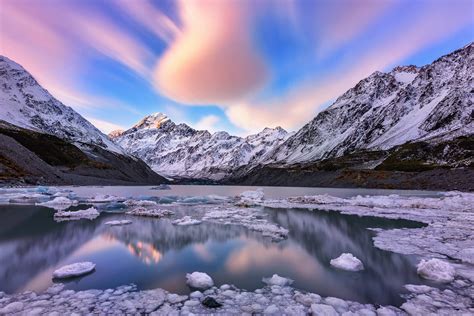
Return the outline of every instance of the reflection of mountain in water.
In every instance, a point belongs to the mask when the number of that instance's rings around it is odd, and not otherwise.
[[[0,228],[0,282],[2,291],[11,292],[17,291],[35,276],[44,270],[53,266],[69,255],[94,236],[100,221],[82,221],[55,223],[52,219],[53,210],[32,206],[0,206],[0,210],[4,216],[3,209],[14,210],[8,214],[8,223],[16,223],[8,227],[7,226]]]
[[[424,226],[415,222],[401,221],[386,219],[341,215],[332,212],[296,210],[268,210],[273,220],[290,231],[290,238],[302,246],[328,270],[328,282],[343,282],[351,289],[350,293],[355,293],[363,300],[369,301],[370,299],[382,302],[389,297],[394,301],[401,300],[399,296],[404,284],[411,283],[420,283],[412,258],[398,254],[381,250],[374,247],[372,238],[375,234],[366,228],[381,227],[385,228],[406,227],[417,227]],[[344,252],[350,252],[360,259],[364,264],[365,270],[357,274],[352,279],[346,276],[352,272],[343,273],[331,267],[329,261]],[[319,293],[325,295],[325,286],[320,289]]]
[[[211,239],[217,241],[225,241],[239,236],[245,234],[256,238],[260,234],[249,231],[243,227],[234,225],[223,225],[205,222],[199,225],[181,226],[176,226],[171,224],[171,220],[167,219],[156,220],[136,218],[132,225],[123,226],[117,229],[113,228],[109,230],[107,234],[117,240],[122,242],[127,245],[135,245],[135,248],[140,243],[142,244],[153,245],[155,249],[164,255],[167,251],[174,250],[178,250],[195,243],[204,243]]]

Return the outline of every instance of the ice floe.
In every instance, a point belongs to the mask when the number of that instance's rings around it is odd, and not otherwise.
[[[206,221],[229,225],[231,224],[241,225],[251,230],[259,232],[275,241],[280,241],[287,238],[289,231],[286,229],[268,221],[265,214],[258,208],[250,207],[246,208],[226,206],[222,206],[218,207],[215,207],[207,211],[201,220]]]
[[[91,262],[78,262],[80,263],[75,263],[64,266],[58,269],[53,272],[53,278],[70,278],[79,276],[87,274],[91,272],[95,269],[95,264]]]
[[[190,273],[186,274],[186,278],[187,280],[186,282],[190,287],[201,290],[205,290],[214,286],[214,283],[212,279],[208,274],[201,272],[192,272],[194,273]]]
[[[23,314],[46,313],[52,315],[90,314],[91,309],[96,314],[133,315],[141,314],[160,315],[244,315],[248,314],[299,315],[376,315],[381,316],[404,315],[469,315],[473,313],[472,296],[474,292],[472,285],[463,285],[457,293],[450,289],[426,288],[422,291],[407,293],[406,301],[401,307],[366,304],[330,297],[322,297],[317,294],[300,291],[288,285],[269,285],[253,291],[246,291],[233,286],[224,286],[220,288],[212,286],[201,292],[192,292],[189,296],[170,293],[162,289],[140,290],[134,285],[125,285],[115,288],[100,290],[95,289],[80,291],[68,290],[61,284],[56,284],[42,293],[26,292],[11,295],[0,292],[0,314],[18,313]]]
[[[150,190],[171,190],[171,186],[170,186],[166,184],[160,184],[160,185],[153,187],[150,188]]]
[[[185,216],[181,218],[173,221],[172,220],[172,224],[180,226],[194,225],[201,224],[202,222],[202,221],[195,219],[194,219],[190,216]]]
[[[82,219],[87,219],[91,220],[97,218],[100,214],[96,208],[92,207],[87,209],[75,211],[57,211],[54,215],[54,220],[57,221],[77,220]]]
[[[122,197],[119,197],[114,195],[102,194],[97,194],[97,195],[91,198],[87,199],[87,202],[92,203],[103,203],[114,202],[122,200],[126,200]]]
[[[58,196],[60,197],[56,197],[52,200],[46,202],[40,203],[36,203],[36,205],[41,206],[52,208],[56,210],[64,210],[74,205],[78,205],[78,201],[69,199],[69,198],[62,196]]]
[[[364,265],[363,264],[358,258],[354,256],[350,253],[342,253],[339,257],[334,259],[330,260],[330,264],[335,267],[339,269],[341,269],[349,271],[360,271],[364,269]]]
[[[240,194],[237,198],[236,205],[241,206],[253,206],[257,204],[262,202],[264,198],[264,194],[263,189],[256,189],[258,190],[250,191],[245,191]]]
[[[105,225],[114,226],[127,225],[132,223],[132,221],[130,220],[115,220],[111,221],[105,222]]]
[[[268,278],[263,278],[262,281],[267,284],[270,285],[284,286],[291,285],[293,282],[293,280],[279,276],[278,274],[274,274],[272,277]]]
[[[147,207],[150,206],[156,206],[158,205],[157,202],[149,200],[138,200],[130,199],[125,201],[122,203],[130,207],[133,206]]]
[[[166,209],[150,209],[143,207],[137,207],[132,210],[125,213],[127,214],[136,216],[153,217],[159,218],[175,214],[171,211]]]
[[[449,263],[439,259],[434,258],[429,260],[422,260],[417,266],[417,273],[423,278],[438,282],[445,283],[453,281],[455,276],[455,270],[453,266]]]

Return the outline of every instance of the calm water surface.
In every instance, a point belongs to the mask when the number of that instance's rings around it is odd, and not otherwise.
[[[383,251],[374,247],[372,240],[374,232],[366,228],[383,228],[422,227],[420,223],[405,221],[343,215],[334,212],[310,211],[294,209],[262,209],[270,220],[290,230],[289,239],[275,244],[260,234],[239,226],[227,226],[209,223],[193,226],[175,226],[170,223],[172,219],[195,212],[195,203],[207,203],[207,195],[234,196],[249,188],[242,187],[194,186],[173,186],[172,190],[152,190],[148,187],[72,187],[79,197],[92,196],[98,193],[140,197],[153,197],[178,214],[170,219],[158,219],[134,217],[131,225],[116,227],[104,226],[105,221],[125,218],[118,205],[102,205],[103,209],[109,209],[93,221],[85,220],[56,223],[53,219],[54,209],[28,205],[0,205],[0,290],[12,293],[27,290],[43,290],[52,284],[51,275],[54,270],[63,265],[80,261],[91,261],[97,264],[96,271],[90,275],[69,281],[66,286],[76,290],[94,288],[103,289],[131,283],[137,284],[140,289],[161,288],[178,293],[190,293],[185,281],[185,273],[200,271],[210,274],[217,285],[226,283],[250,290],[262,287],[261,279],[275,273],[295,280],[294,287],[328,296],[333,296],[362,302],[400,305],[404,284],[427,284],[416,275],[417,258]],[[413,191],[295,188],[264,188],[266,196],[271,198],[326,193],[342,197],[365,194],[437,195],[435,192]],[[350,252],[363,261],[366,270],[354,273],[334,269],[329,264],[329,260],[338,256],[343,252]],[[175,201],[189,202],[181,205],[171,204]],[[81,205],[77,209],[91,206]]]

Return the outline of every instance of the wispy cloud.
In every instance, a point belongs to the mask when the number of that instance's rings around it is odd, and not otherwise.
[[[126,129],[123,126],[110,122],[95,118],[90,117],[86,117],[87,120],[104,133],[107,134],[115,130],[122,130]]]

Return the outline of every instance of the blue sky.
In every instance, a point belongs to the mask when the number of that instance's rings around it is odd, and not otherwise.
[[[177,122],[184,122],[194,127],[226,131],[241,135],[257,132],[265,127],[281,126],[289,130],[296,130],[357,82],[377,70],[386,71],[397,65],[413,64],[421,66],[474,40],[474,0],[269,0],[184,0],[180,1],[122,0],[4,0],[0,12],[0,53],[23,65],[55,96],[76,110],[106,132],[116,128],[128,128],[149,113],[163,112]]]

